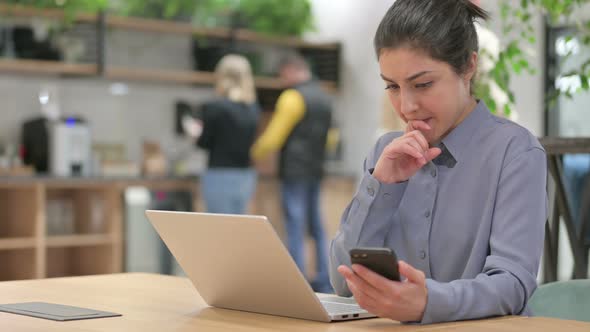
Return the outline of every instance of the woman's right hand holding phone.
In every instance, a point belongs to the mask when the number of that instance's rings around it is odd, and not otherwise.
[[[382,183],[389,184],[402,182],[407,180],[426,164],[438,156],[441,152],[440,148],[431,148],[422,131],[430,131],[431,127],[423,121],[417,120],[409,121],[404,135],[395,139],[386,146],[378,160],[372,174],[376,179]]]

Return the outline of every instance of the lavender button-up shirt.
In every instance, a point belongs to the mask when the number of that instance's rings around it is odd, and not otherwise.
[[[340,228],[330,247],[331,282],[338,295],[351,296],[342,276],[336,270],[340,264],[350,265],[349,250],[356,247],[388,247],[394,250],[399,258],[424,272],[427,279],[428,297],[422,323],[460,320],[512,314],[528,314],[527,302],[536,287],[536,278],[543,246],[544,226],[547,217],[546,164],[545,152],[536,138],[524,128],[512,122],[492,115],[482,101],[469,116],[442,140],[445,149],[443,162],[430,162],[406,182],[395,184],[382,184],[370,174],[385,146],[403,133],[388,133],[381,137],[365,161],[365,172],[357,192],[342,216]]]

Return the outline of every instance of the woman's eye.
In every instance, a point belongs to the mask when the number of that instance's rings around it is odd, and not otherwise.
[[[429,82],[416,84],[416,88],[426,88],[432,86],[432,81]]]
[[[386,86],[385,90],[395,90],[399,89],[399,86],[396,84],[390,84]]]

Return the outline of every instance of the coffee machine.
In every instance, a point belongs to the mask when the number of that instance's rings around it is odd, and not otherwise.
[[[50,157],[50,168],[52,175],[61,176],[87,176],[91,175],[92,159],[91,144],[92,146],[91,132],[89,126],[82,120],[78,118],[65,118],[54,122],[49,125]]]
[[[37,173],[59,176],[87,176],[91,175],[92,157],[91,147],[92,143],[90,128],[84,119],[79,117],[62,117],[59,99],[59,88],[50,84],[41,87],[38,96],[42,115],[24,122],[22,127],[21,138],[23,160],[25,164],[34,166]]]

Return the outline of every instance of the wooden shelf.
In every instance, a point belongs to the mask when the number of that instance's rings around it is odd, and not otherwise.
[[[214,74],[209,72],[187,71],[152,69],[131,68],[115,67],[108,67],[106,70],[105,77],[109,79],[151,82],[162,82],[184,84],[213,84],[215,80]]]
[[[208,72],[171,70],[132,68],[116,67],[110,67],[106,69],[105,78],[116,80],[125,80],[147,82],[164,82],[182,84],[200,84],[215,85],[215,77],[214,73]],[[255,85],[257,88],[270,89],[276,89],[280,90],[285,88],[278,78],[266,77],[255,77]],[[321,84],[328,92],[332,92],[336,91],[336,82],[322,81]]]
[[[18,238],[0,238],[0,250],[25,249],[34,248],[36,245],[36,239],[32,237],[20,237]]]
[[[298,48],[308,48],[330,50],[335,50],[339,48],[339,43],[335,42],[327,42],[322,43],[308,42],[296,37],[285,37],[265,35],[248,30],[242,29],[237,29],[235,37],[238,40],[251,42],[256,43],[272,44],[276,45],[293,47]]]
[[[80,64],[51,61],[10,59],[0,59],[0,72],[7,72],[29,74],[57,75],[92,76],[97,75],[106,79],[184,84],[194,84],[213,85],[215,81],[214,73],[208,72],[156,69],[129,68],[106,65],[104,72],[99,72],[98,64]],[[105,15],[104,20],[107,27],[150,32],[190,35],[227,39],[234,38],[239,41],[298,48],[313,52],[317,51],[330,54],[339,50],[339,43],[310,43],[299,38],[270,36],[243,29],[232,30],[224,28],[203,28],[195,27],[190,23],[177,22],[164,20]],[[66,18],[64,11],[59,9],[42,9],[17,5],[0,4],[0,15],[12,17],[40,17],[52,19],[62,19]],[[255,77],[256,88],[281,90],[285,88],[277,78],[267,77]],[[95,13],[84,13],[75,15],[74,22],[98,22],[99,15]],[[322,81],[322,86],[329,92],[334,92],[338,89],[335,81]],[[333,76],[320,76],[327,77],[331,80]]]
[[[60,235],[48,236],[46,242],[46,246],[51,248],[62,247],[78,247],[86,246],[107,245],[111,245],[114,241],[111,235],[107,234],[80,234],[78,235]]]
[[[124,80],[146,82],[158,82],[182,84],[196,84],[213,85],[215,82],[215,75],[211,72],[188,71],[121,67],[111,66],[106,69],[104,76],[105,78],[115,80]],[[80,76],[91,76],[98,75],[97,65],[91,64],[73,64],[56,61],[26,60],[18,60],[0,59],[0,72],[7,72],[33,74],[54,75],[64,74]],[[270,89],[283,89],[284,87],[278,78],[266,77],[255,77],[255,83],[257,88]],[[337,89],[335,82],[327,81],[322,81],[321,84],[328,92],[335,92]]]
[[[196,27],[189,23],[178,22],[163,20],[132,17],[108,16],[106,19],[106,25],[110,27],[140,31],[150,32],[180,34],[196,35],[201,36],[227,39],[232,38],[232,30],[225,28],[210,28]],[[257,43],[269,44],[299,48],[336,49],[339,47],[339,43],[311,43],[295,37],[286,37],[265,35],[252,31],[244,29],[238,29],[234,31],[233,36],[236,40]]]
[[[0,72],[7,72],[31,74],[37,74],[54,75],[63,74],[85,76],[97,75],[98,71],[96,64],[80,64],[68,63],[57,61],[27,60],[23,59],[0,59]]]
[[[209,28],[195,27],[191,23],[166,20],[108,15],[105,19],[107,27],[119,28],[139,31],[180,34],[195,35],[228,39],[232,37],[232,30],[225,28]],[[271,36],[244,29],[236,29],[233,36],[237,40],[258,43],[270,44],[300,48],[334,49],[338,48],[338,43],[314,43],[308,42],[296,37],[291,37]],[[65,19],[64,11],[60,9],[44,9],[27,6],[0,4],[0,15],[8,15],[12,17],[41,17],[51,19]],[[97,22],[99,16],[95,13],[80,13],[75,15],[74,22]]]
[[[45,9],[32,7],[28,6],[16,5],[0,4],[0,15],[7,15],[11,17],[40,17],[50,19],[62,20],[66,17],[64,11],[60,9]],[[81,13],[74,15],[76,16],[72,19],[76,22],[97,22],[97,15],[90,13]]]

